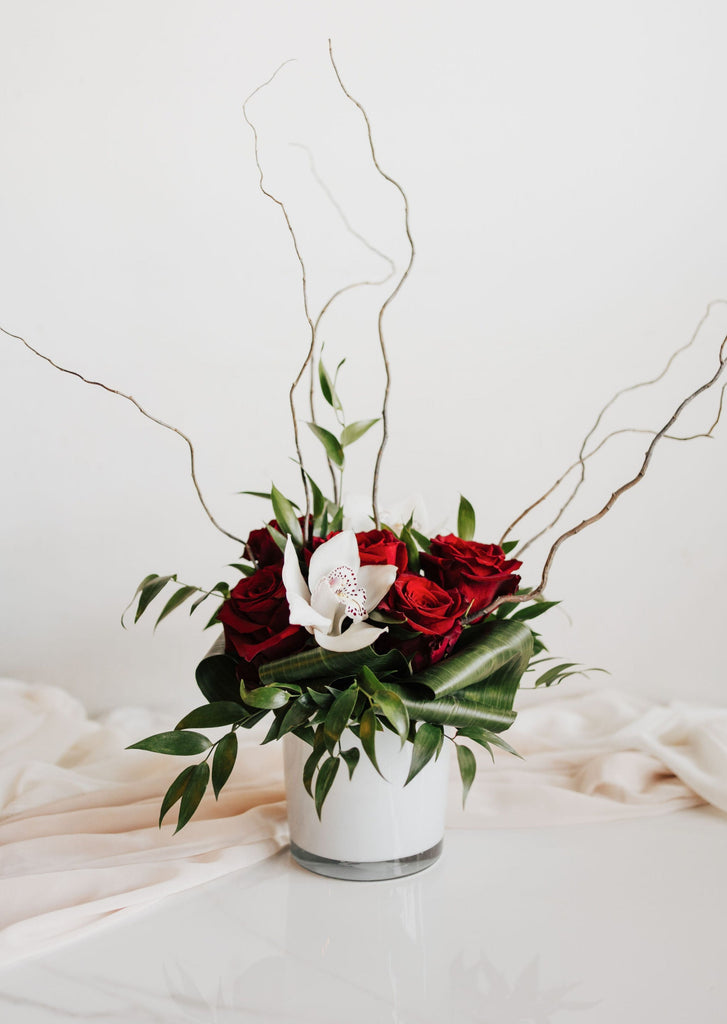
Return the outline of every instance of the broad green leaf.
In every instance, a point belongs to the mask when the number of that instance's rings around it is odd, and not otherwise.
[[[183,730],[191,728],[213,728],[232,724],[246,718],[249,714],[241,704],[228,701],[219,701],[200,706],[189,713],[175,726],[175,730]]]
[[[504,666],[512,663],[512,673],[517,676],[518,681],[526,669],[532,654],[533,639],[531,631],[526,625],[509,620],[497,621],[482,626],[470,627],[466,632],[450,657],[414,675],[411,682],[424,686],[436,697],[457,693],[492,676],[495,672]]]
[[[359,726],[359,737],[363,748],[369,760],[380,776],[382,774],[377,763],[375,751],[375,737],[377,729],[377,723],[375,714],[372,708],[368,708],[362,714]]]
[[[175,834],[185,826],[196,810],[205,792],[210,776],[209,764],[205,761],[195,767],[190,775],[181,798],[178,822],[175,830]]]
[[[339,468],[342,468],[344,464],[344,455],[342,446],[334,434],[317,424],[312,422],[308,422],[308,426],[315,435],[322,443],[331,462]]]
[[[494,731],[504,731],[512,725],[516,716],[514,711],[500,708],[495,706],[491,707],[481,701],[468,700],[457,695],[450,695],[435,699],[415,698],[411,696],[412,688],[390,683],[389,687],[399,695],[409,714],[411,720],[439,725],[449,725],[459,728],[475,725],[480,725]]]
[[[224,736],[217,745],[213,756],[212,771],[212,781],[216,800],[221,790],[230,776],[236,760],[238,749],[237,734],[233,731]]]
[[[134,621],[137,622],[145,610],[151,602],[164,588],[169,582],[176,579],[176,574],[159,577],[158,576],[146,583],[143,587],[141,591]]]
[[[518,540],[513,540],[509,541],[505,541],[500,545],[504,553],[507,554],[514,550],[518,546],[519,542]]]
[[[156,621],[155,625],[155,629],[164,618],[183,603],[194,594],[199,592],[199,588],[192,586],[182,586],[169,600],[165,605],[162,611]]]
[[[344,427],[341,436],[341,447],[347,447],[359,439],[372,427],[379,422],[379,418],[357,421]]]
[[[156,734],[130,745],[125,749],[140,749],[174,755],[187,756],[203,752],[211,746],[211,742],[200,733],[183,731],[172,731]]]
[[[225,636],[221,632],[210,649],[197,667],[195,676],[198,687],[208,702],[229,701],[234,703],[240,700],[240,694],[236,663],[233,658],[225,654]]]
[[[401,739],[403,745],[407,738],[410,724],[409,714],[405,705],[398,693],[391,689],[382,689],[375,692],[373,696],[373,703],[375,707],[382,711],[386,718],[394,727]]]
[[[511,620],[523,621],[535,618],[543,614],[560,603],[559,601],[540,601],[530,605],[521,605],[518,610],[511,615]]]
[[[347,766],[349,773],[349,779],[352,779],[355,769],[358,764],[360,757],[360,750],[356,747],[345,750],[341,749],[341,755]]]
[[[326,716],[324,727],[324,734],[328,748],[331,752],[348,724],[350,718],[358,696],[358,688],[355,684],[340,692],[333,702]]]
[[[256,708],[269,710],[282,707],[288,703],[290,697],[288,693],[275,686],[263,686],[253,689],[248,690],[242,683],[240,692],[241,697],[245,704]]]
[[[332,680],[356,676],[364,665],[369,666],[380,675],[386,672],[395,671],[399,674],[408,672],[406,659],[397,651],[392,651],[382,655],[377,654],[370,646],[357,651],[347,652],[332,652],[319,647],[312,648],[291,656],[266,663],[259,668],[260,681],[264,684],[294,682],[311,679],[316,680]]]
[[[412,746],[412,752],[410,769],[405,784],[406,785],[414,778],[431,759],[438,749],[443,732],[442,728],[426,722],[422,722],[417,729]]]
[[[462,745],[456,744],[457,759],[463,787],[463,808],[464,808],[468,794],[476,774],[476,760],[474,755],[470,749]]]
[[[284,553],[286,546],[286,535],[275,529],[275,528],[268,524],[266,527],[268,533],[280,551]]]
[[[274,514],[279,527],[292,538],[294,544],[299,548],[303,546],[303,539],[302,530],[292,502],[288,499],[273,485],[271,491],[271,498]]]
[[[310,688],[307,692],[310,697],[319,707],[329,708],[334,698],[328,690],[324,691],[320,691]]]
[[[340,759],[329,756],[321,765],[318,772],[315,789],[315,806],[319,819],[321,818],[321,812],[323,804],[330,790],[339,768],[340,763]]]
[[[476,523],[475,513],[472,504],[461,494],[458,512],[457,529],[458,536],[462,539],[468,541],[474,538]]]
[[[159,820],[159,827],[161,827],[164,818],[173,805],[180,799],[186,787],[189,778],[195,768],[193,764],[183,769],[181,773],[177,776],[168,789],[163,799],[160,811]]]

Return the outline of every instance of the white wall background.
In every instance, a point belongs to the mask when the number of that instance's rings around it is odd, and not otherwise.
[[[415,268],[386,321],[393,371],[392,434],[381,485],[384,502],[421,490],[435,526],[453,516],[462,490],[479,512],[479,540],[489,540],[568,466],[596,413],[616,389],[659,372],[671,352],[687,341],[711,299],[727,299],[727,138],[724,131],[726,9],[720,0],[517,3],[381,2],[363,4],[178,0],[28,0],[0,6],[0,323],[65,365],[131,393],[151,411],[187,431],[197,444],[201,484],[218,518],[236,534],[258,525],[266,508],[236,490],[297,487],[285,394],[308,345],[298,270],[279,210],[260,195],[242,100],[286,58],[298,57],[249,108],[259,123],[268,184],[288,199],[307,261],[314,307],[343,282],[380,274],[383,264],[345,234],[310,173],[304,142],[353,225],[402,264],[406,251],[398,196],[371,172],[360,117],[338,92],[326,55],[330,34],[344,79],[370,113],[381,164],[408,190],[417,254]],[[210,639],[178,612],[152,633],[150,622],[122,632],[117,619],[139,580],[150,570],[211,586],[239,552],[206,521],[190,485],[185,445],[114,397],[57,373],[13,341],[0,338],[0,580],[0,673],[65,686],[95,710],[128,704],[194,706],[193,668]],[[564,546],[551,578],[550,596],[564,598],[564,610],[541,620],[552,651],[611,670],[613,683],[653,696],[725,703],[726,422],[712,439],[661,447],[644,483],[624,497],[607,519]],[[342,301],[322,332],[332,357],[350,355],[342,390],[352,417],[376,415],[382,377],[373,330],[380,292],[361,288]],[[727,305],[718,305],[664,393],[644,393],[605,426],[660,426],[677,397],[708,376],[727,328]],[[639,464],[632,438],[597,467],[582,512],[591,512]],[[352,466],[353,489],[366,490],[374,449],[373,440]],[[712,396],[684,426],[687,433],[712,422],[719,396]]]

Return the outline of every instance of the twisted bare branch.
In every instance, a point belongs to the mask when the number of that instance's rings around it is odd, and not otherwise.
[[[383,320],[386,309],[399,292],[410,272],[414,261],[415,249],[410,230],[408,198],[400,184],[383,170],[378,161],[373,139],[371,125],[366,111],[360,102],[354,98],[344,85],[333,55],[332,45],[329,38],[329,54],[331,63],[341,89],[346,97],[358,108],[362,115],[366,126],[372,160],[378,173],[398,190],[403,200],[405,229],[410,249],[410,258],[404,271],[396,285],[386,298],[380,308],[378,318],[378,331],[380,347],[385,370],[385,385],[382,409],[382,437],[375,464],[372,491],[372,513],[376,529],[380,528],[380,519],[378,509],[378,483],[382,458],[388,438],[388,401],[391,378],[390,367],[383,332]]]
[[[718,299],[710,302],[687,342],[672,353],[662,371],[654,378],[625,387],[616,392],[600,411],[592,426],[583,439],[576,462],[563,473],[548,490],[523,511],[505,530],[500,540],[501,544],[516,526],[521,521],[552,494],[576,467],[580,467],[579,477],[570,495],[551,522],[531,538],[518,550],[520,554],[556,525],[576,497],[585,480],[585,462],[590,456],[585,454],[588,443],[596,431],[608,409],[612,407],[619,398],[625,394],[657,383],[665,377],[676,358],[694,344],[702,328],[716,305],[727,305],[727,300]],[[719,421],[723,404],[721,399],[717,419],[707,433],[709,435]],[[687,440],[692,438],[670,438],[676,440]],[[694,438],[706,435],[697,433]],[[617,431],[609,437],[621,432]],[[589,454],[595,454],[595,449]]]
[[[244,119],[252,131],[254,140],[254,156],[259,175],[259,187],[262,193],[279,207],[283,215],[301,269],[302,295],[305,316],[310,328],[310,342],[305,359],[289,390],[289,402],[293,426],[295,447],[305,496],[305,534],[310,519],[311,503],[310,488],[304,467],[295,404],[295,392],[313,356],[315,341],[315,330],[309,309],[306,266],[300,251],[296,234],[292,226],[285,203],[266,189],[264,183],[264,172],[260,161],[258,132],[255,125],[248,116],[247,107],[250,101],[276,78],[278,74],[292,60],[287,60],[281,64],[269,78],[254,89],[244,101],[242,107]]]
[[[727,335],[721,343],[718,359],[718,367],[712,377],[681,401],[669,419],[655,435],[647,448],[640,468],[636,475],[616,489],[601,509],[562,534],[553,542],[544,563],[540,581],[535,588],[526,593],[518,595],[499,596],[482,612],[483,618],[505,602],[521,603],[542,596],[546,586],[555,556],[563,543],[589,526],[603,518],[623,494],[641,481],[644,477],[649,466],[655,449],[659,442],[667,436],[670,429],[687,406],[716,383],[722,373],[727,362]],[[710,434],[719,421],[723,403],[720,401],[719,413],[709,432]]]
[[[162,427],[180,436],[188,446],[190,457],[190,465],[191,477],[200,503],[209,520],[216,529],[227,537],[240,543],[243,547],[246,556],[252,560],[251,554],[245,541],[223,528],[217,521],[211,512],[202,494],[196,474],[195,459],[195,450],[191,439],[182,431],[176,427],[163,421],[145,410],[135,398],[101,382],[88,379],[77,371],[61,366],[52,359],[35,348],[24,338],[7,330],[0,325],[0,330],[7,336],[21,342],[29,351],[61,372],[71,375],[90,385],[101,388],[130,402],[143,416]]]

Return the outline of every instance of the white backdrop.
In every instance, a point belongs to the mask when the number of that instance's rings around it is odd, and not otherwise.
[[[386,265],[345,231],[311,173],[306,144],[353,227],[403,266],[407,254],[399,196],[372,172],[360,115],[339,93],[326,56],[329,34],[345,81],[370,114],[381,165],[407,188],[417,255],[413,273],[385,319],[393,372],[392,435],[380,484],[384,504],[419,490],[427,502],[433,527],[452,526],[460,490],[478,509],[478,540],[490,540],[571,463],[596,413],[616,389],[659,373],[671,352],[686,342],[712,299],[727,299],[727,139],[723,130],[725,9],[721,0],[475,4],[429,0],[358,5],[312,2],[30,0],[0,4],[0,322],[64,365],[133,394],[149,411],[189,432],[197,445],[200,482],[220,522],[243,537],[268,510],[236,490],[278,487],[298,494],[286,392],[308,346],[297,265],[279,209],[261,195],[241,101],[286,58],[297,57],[249,107],[259,126],[268,185],[288,200],[307,264],[314,308],[341,284],[383,274]],[[192,707],[197,701],[192,669],[211,639],[179,612],[152,634],[150,622],[122,632],[118,616],[141,578],[153,570],[211,586],[239,552],[209,524],[194,498],[184,443],[140,417],[128,403],[54,371],[13,340],[0,339],[1,533],[0,674],[65,686],[95,710],[131,703]],[[662,445],[643,484],[625,496],[606,519],[562,547],[548,593],[564,605],[541,622],[552,652],[611,670],[614,684],[656,697],[725,703],[723,648],[727,424],[712,439]],[[341,388],[351,418],[377,415],[383,381],[374,328],[382,289],[360,288],[341,301],[321,330],[332,361],[347,353]],[[727,305],[716,305],[690,354],[675,363],[668,388],[641,392],[604,429],[660,426],[677,399],[710,375],[727,328]],[[636,469],[648,437],[640,434],[615,442],[578,511],[587,515]],[[352,461],[349,486],[365,492],[375,448],[373,437]],[[714,419],[718,394],[702,403],[682,429],[692,433]]]

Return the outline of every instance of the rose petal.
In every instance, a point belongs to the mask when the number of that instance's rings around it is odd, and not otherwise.
[[[343,633],[337,636],[327,635],[316,629],[314,631],[314,637],[319,646],[325,649],[336,652],[349,652],[359,650],[374,643],[381,634],[387,631],[388,627],[378,628],[366,623],[356,622]]]

